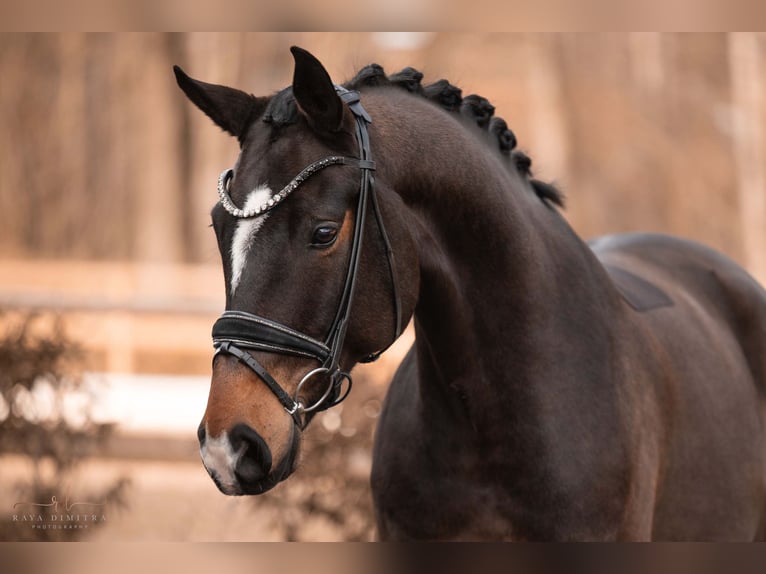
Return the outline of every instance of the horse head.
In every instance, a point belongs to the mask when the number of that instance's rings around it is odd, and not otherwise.
[[[240,143],[240,153],[232,170],[225,170],[219,181],[220,202],[210,212],[222,260],[226,290],[226,311],[213,327],[216,348],[208,404],[198,432],[203,463],[220,490],[226,494],[260,494],[288,477],[296,469],[302,432],[317,412],[337,404],[350,390],[352,366],[390,346],[412,315],[418,287],[418,267],[412,240],[396,214],[399,198],[377,182],[373,190],[374,140],[367,128],[371,119],[356,94],[334,85],[322,64],[306,51],[292,47],[295,63],[293,84],[272,97],[259,98],[233,88],[197,81],[175,68],[178,84],[192,102]]]

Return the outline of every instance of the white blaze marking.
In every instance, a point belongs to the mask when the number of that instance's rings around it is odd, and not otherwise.
[[[233,237],[230,251],[231,255],[232,273],[230,290],[233,295],[241,279],[247,259],[247,255],[256,234],[268,216],[268,212],[259,216],[239,221]],[[262,185],[251,191],[243,207],[246,210],[260,206],[269,200],[272,195],[272,191],[268,186]]]
[[[223,488],[227,491],[233,493],[239,490],[238,482],[234,474],[234,470],[241,455],[245,448],[244,443],[238,452],[234,452],[226,432],[224,431],[218,437],[214,438],[207,436],[200,451],[203,463],[208,472],[215,475]]]

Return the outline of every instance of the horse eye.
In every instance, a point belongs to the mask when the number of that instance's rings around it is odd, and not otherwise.
[[[337,237],[338,227],[333,224],[324,223],[317,227],[314,231],[312,239],[312,246],[326,247],[334,243]]]

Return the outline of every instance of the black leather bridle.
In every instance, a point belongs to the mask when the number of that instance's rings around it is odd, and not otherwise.
[[[393,251],[383,223],[379,205],[375,194],[373,172],[376,167],[371,155],[367,126],[372,119],[361,105],[359,93],[336,86],[336,91],[354,115],[360,157],[329,156],[313,162],[264,205],[248,211],[235,207],[226,189],[233,174],[232,170],[225,170],[219,179],[218,191],[223,207],[231,214],[239,218],[256,217],[274,208],[311,175],[331,165],[355,166],[361,170],[360,190],[346,277],[337,312],[325,340],[321,341],[275,321],[243,311],[226,310],[214,324],[212,334],[216,353],[227,353],[234,356],[258,375],[277,398],[300,429],[305,427],[306,421],[300,417],[304,413],[325,410],[342,402],[351,391],[352,379],[349,373],[341,368],[339,361],[348,326],[359,269],[367,210],[371,206],[386,251],[393,294],[395,313],[394,336],[391,343],[401,334],[401,306]],[[298,384],[294,396],[290,396],[247,349],[271,352],[314,359],[321,365],[308,372]],[[328,386],[320,398],[308,407],[299,401],[300,391],[310,379],[325,374],[329,379]],[[361,362],[375,361],[385,349],[364,357]],[[344,380],[348,383],[345,392],[341,393]]]

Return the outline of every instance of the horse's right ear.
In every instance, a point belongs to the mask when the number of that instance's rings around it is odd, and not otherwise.
[[[226,132],[238,138],[241,144],[252,121],[260,115],[265,108],[268,98],[257,98],[240,90],[220,85],[206,83],[189,77],[178,65],[173,68],[178,85],[192,102]]]

